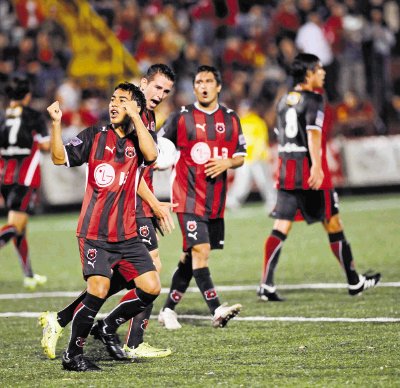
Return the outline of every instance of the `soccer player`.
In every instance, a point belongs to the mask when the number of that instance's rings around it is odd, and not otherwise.
[[[277,107],[279,167],[277,204],[271,215],[275,220],[272,232],[266,240],[261,282],[257,293],[262,301],[282,301],[283,299],[277,294],[274,282],[274,274],[283,244],[291,228],[293,221],[303,219],[308,223],[321,222],[328,235],[331,250],[343,268],[347,278],[349,295],[356,295],[376,285],[380,279],[380,274],[361,275],[356,272],[350,245],[345,237],[339,213],[337,195],[332,186],[326,159],[326,137],[322,145],[321,139],[327,134],[322,133],[324,118],[324,107],[322,95],[314,91],[322,88],[324,84],[325,72],[318,57],[312,54],[302,53],[295,58],[291,70],[295,87],[280,99]]]
[[[110,124],[103,127],[90,127],[84,130],[63,147],[61,135],[61,120],[62,114],[57,101],[47,108],[52,120],[51,139],[51,152],[53,164],[71,167],[88,163],[88,180],[77,229],[78,242],[84,278],[87,282],[87,292],[83,299],[75,309],[72,321],[70,342],[62,358],[63,369],[75,371],[84,371],[99,370],[99,367],[83,356],[83,347],[93,325],[95,317],[105,301],[110,288],[110,279],[115,266],[119,267],[119,272],[126,282],[134,280],[135,286],[124,298],[123,302],[114,311],[118,310],[120,318],[117,322],[113,321],[109,324],[116,330],[119,325],[146,309],[158,296],[161,288],[159,276],[149,253],[145,246],[138,237],[135,214],[136,190],[143,168],[153,163],[157,157],[157,148],[153,138],[141,120],[140,112],[144,109],[146,104],[144,96],[140,89],[131,83],[125,82],[116,87],[109,103]],[[124,352],[120,352],[120,360],[125,358]],[[99,331],[104,327],[98,326]]]
[[[12,240],[16,249],[24,275],[24,287],[32,291],[38,286],[43,285],[47,280],[46,276],[34,274],[29,256],[28,242],[26,237],[29,215],[34,208],[37,191],[40,186],[40,151],[49,151],[50,143],[46,123],[42,114],[28,106],[31,100],[30,84],[27,78],[19,76],[12,79],[7,85],[5,89],[9,102],[4,119],[0,124],[0,188],[8,214],[7,224],[0,228],[0,249],[8,242]]]
[[[139,186],[136,207],[136,216],[137,230],[139,237],[148,249],[158,272],[161,270],[161,265],[155,228],[156,223],[160,220],[162,228],[169,232],[173,226],[173,220],[169,216],[169,208],[167,214],[163,208],[165,204],[158,201],[153,194],[153,165],[144,168],[141,182]],[[140,86],[146,100],[146,106],[141,115],[141,119],[154,138],[156,125],[154,109],[170,94],[175,80],[175,73],[165,64],[156,64],[149,67],[145,76],[141,79]],[[86,294],[85,290],[76,300],[58,312],[43,312],[39,318],[39,322],[43,328],[42,346],[46,355],[51,359],[55,358],[56,345],[64,327],[72,320],[74,311]],[[137,315],[130,321],[127,339],[124,349],[128,358],[164,357],[171,354],[171,349],[159,349],[143,342],[144,330],[146,329],[152,308],[151,304],[147,309]],[[133,284],[127,284],[119,274],[117,266],[114,270],[109,291],[107,298],[121,290],[127,287],[131,288]],[[107,338],[103,338],[111,355],[118,358],[118,354],[113,354],[116,347],[114,343],[119,338],[110,334]],[[141,195],[150,202],[152,207],[141,199]],[[146,184],[142,184],[143,179]]]
[[[158,317],[159,322],[168,329],[181,329],[175,310],[193,277],[213,317],[212,324],[215,328],[225,326],[229,320],[239,313],[242,305],[236,304],[231,306],[221,305],[209,271],[208,262],[211,249],[222,249],[224,242],[224,212],[227,188],[227,169],[236,168],[243,164],[246,153],[246,145],[238,117],[234,111],[219,104],[218,97],[222,87],[220,73],[215,67],[202,65],[198,68],[193,80],[194,93],[197,101],[192,105],[184,106],[170,117],[158,134],[167,138],[175,144],[180,155],[173,172],[174,180],[172,190],[172,202],[179,204],[174,210],[177,214],[183,238],[183,253],[173,276],[169,295]]]

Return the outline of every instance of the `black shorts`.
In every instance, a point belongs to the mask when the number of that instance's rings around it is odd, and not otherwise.
[[[185,252],[194,246],[204,243],[209,243],[212,249],[223,249],[224,243],[224,218],[210,219],[187,213],[177,213],[177,215],[181,230],[183,239],[183,251]]]
[[[324,220],[328,220],[334,215],[339,213],[337,193],[333,190],[285,190],[281,189],[278,190],[277,201],[275,208],[271,213],[271,218],[293,221],[304,220],[309,224],[317,222],[323,222]]]
[[[158,248],[158,244],[156,232],[151,218],[136,218],[137,226],[137,231],[139,239],[145,244],[149,252],[154,250]]]
[[[125,241],[112,243],[103,241],[94,240],[90,240],[82,238],[78,238],[78,240],[83,276],[85,280],[90,276],[99,275],[111,278],[115,267],[127,283],[139,276],[147,272],[156,270],[149,252],[144,244],[140,241],[138,236]]]
[[[14,184],[10,185],[1,185],[1,195],[3,196],[6,209],[16,211],[32,214],[34,209],[37,197],[37,189],[36,189],[22,185]]]

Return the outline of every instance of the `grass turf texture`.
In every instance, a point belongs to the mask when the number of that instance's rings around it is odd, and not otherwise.
[[[182,320],[183,328],[175,333],[160,328],[155,320],[151,321],[144,340],[155,346],[172,348],[173,356],[163,359],[154,359],[138,363],[120,363],[111,361],[101,345],[89,338],[86,353],[104,369],[102,373],[80,374],[62,371],[59,357],[69,338],[69,327],[59,342],[57,360],[47,360],[42,354],[40,346],[41,331],[34,318],[0,317],[0,385],[5,387],[26,386],[56,387],[65,386],[127,386],[154,387],[191,386],[195,387],[234,386],[254,387],[269,386],[374,386],[397,387],[400,381],[399,340],[399,323],[287,322],[231,321],[226,329],[215,331],[207,320]],[[272,220],[268,219],[259,205],[253,204],[226,216],[225,250],[212,252],[210,264],[215,285],[254,285],[254,291],[220,292],[221,300],[244,305],[241,317],[297,317],[368,318],[379,317],[400,318],[399,288],[379,287],[359,297],[349,297],[346,289],[300,290],[283,290],[279,292],[288,299],[283,303],[261,303],[255,297],[255,288],[259,280],[264,241],[272,226]],[[341,213],[347,237],[351,244],[359,272],[373,269],[383,272],[383,282],[398,282],[400,278],[398,225],[400,217],[400,196],[373,196],[365,197],[341,198]],[[34,270],[49,277],[48,284],[37,291],[78,291],[86,286],[80,275],[77,244],[74,233],[78,214],[35,216],[30,221],[29,238]],[[345,283],[344,275],[330,251],[327,238],[320,225],[307,226],[303,223],[296,223],[284,245],[276,277],[279,291],[279,284],[319,283]],[[0,250],[2,270],[0,276],[0,294],[23,292],[21,272],[12,245]],[[73,299],[68,297],[0,300],[0,312],[38,312],[61,308]],[[160,249],[163,263],[162,286],[167,287],[179,256],[181,243],[180,231],[176,230],[173,234],[160,240]],[[199,293],[187,293],[177,310],[178,314],[207,315],[207,308]],[[109,311],[118,302],[118,297],[112,297],[101,311]],[[157,299],[153,313],[157,314],[165,299],[165,293]]]

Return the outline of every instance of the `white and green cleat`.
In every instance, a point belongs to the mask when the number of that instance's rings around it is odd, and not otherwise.
[[[155,348],[147,343],[141,343],[138,347],[134,348],[130,348],[125,344],[123,348],[126,354],[127,358],[131,359],[146,358],[160,358],[169,356],[172,353],[170,348],[164,349]]]
[[[24,277],[24,283],[23,281],[24,288],[31,291],[35,290],[37,286],[41,286],[45,284],[47,281],[47,277],[43,275],[34,274],[33,277]]]
[[[39,325],[43,327],[43,334],[41,342],[41,345],[46,356],[51,359],[54,359],[56,356],[55,352],[58,339],[62,336],[63,329],[60,325],[57,320],[57,312],[52,312],[46,311],[41,314],[38,319]]]

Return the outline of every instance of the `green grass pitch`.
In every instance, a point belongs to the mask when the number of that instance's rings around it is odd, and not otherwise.
[[[187,293],[177,309],[178,315],[197,315],[205,319],[182,319],[183,329],[171,332],[161,328],[155,319],[151,320],[144,340],[153,345],[172,348],[173,356],[136,363],[119,363],[111,360],[101,346],[89,338],[85,352],[104,369],[99,373],[75,373],[62,371],[60,357],[69,337],[69,327],[60,340],[56,360],[45,359],[40,346],[41,332],[35,316],[42,311],[61,309],[72,297],[5,298],[4,294],[23,294],[21,270],[11,244],[0,250],[0,387],[64,387],[75,386],[100,387],[211,387],[225,386],[242,387],[400,387],[400,361],[399,322],[367,322],[364,318],[385,318],[400,319],[400,292],[395,283],[400,282],[399,247],[400,195],[342,197],[340,207],[346,235],[351,244],[358,271],[363,272],[372,269],[381,272],[383,285],[352,299],[344,288],[310,289],[279,289],[279,285],[292,285],[322,283],[345,283],[344,274],[330,251],[327,237],[320,225],[307,226],[303,223],[296,223],[284,245],[276,277],[279,293],[288,299],[283,303],[264,303],[257,300],[255,290],[259,280],[265,238],[272,228],[272,222],[259,204],[249,204],[236,212],[226,214],[225,250],[212,252],[210,263],[213,280],[217,286],[255,286],[250,290],[219,292],[222,302],[241,303],[243,308],[240,318],[255,317],[254,320],[232,320],[225,329],[212,329],[206,306],[199,293]],[[30,252],[35,272],[49,276],[48,284],[37,291],[78,291],[86,287],[81,275],[75,231],[78,213],[32,216],[29,227]],[[180,232],[177,228],[172,234],[160,240],[160,249],[163,265],[161,278],[163,287],[167,287],[180,254],[181,240]],[[301,321],[295,317],[316,318],[359,318],[358,322]],[[166,297],[163,293],[156,301],[152,315],[156,316]],[[117,296],[111,298],[101,311],[108,312],[119,301]],[[30,313],[28,317],[12,316],[5,313]],[[0,224],[5,224],[5,218],[0,218]],[[262,316],[272,319],[263,322]],[[127,328],[121,327],[121,335]]]

